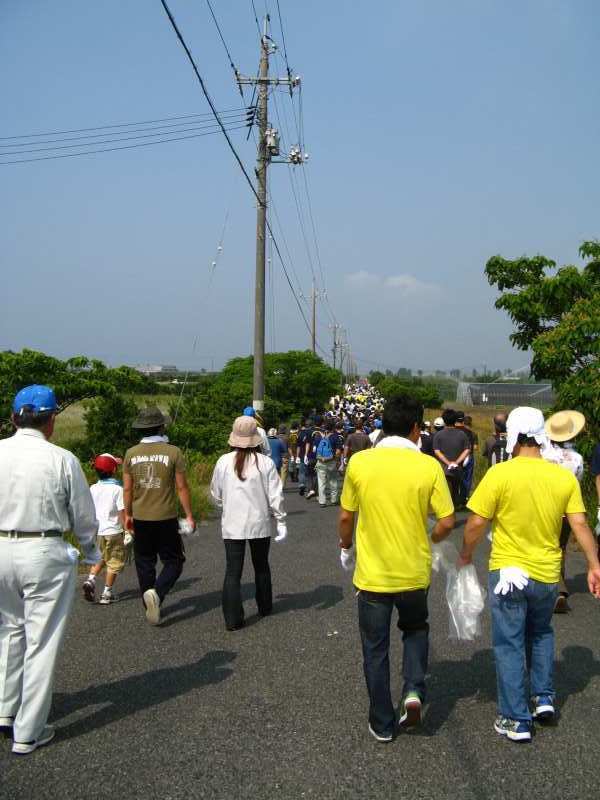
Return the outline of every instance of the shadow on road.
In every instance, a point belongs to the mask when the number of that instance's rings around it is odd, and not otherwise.
[[[200,581],[200,577],[190,577],[192,578],[179,579],[168,595],[171,596],[186,589]],[[120,593],[119,594],[119,601],[126,601],[134,599],[141,601],[141,594],[139,588],[132,589],[128,589]]]
[[[333,585],[321,585],[307,592],[291,593],[286,593],[277,595],[274,605],[274,613],[283,613],[294,610],[305,610],[313,607],[319,610],[325,610],[330,608],[342,601],[343,597],[343,591],[341,587]]]
[[[60,729],[61,738],[73,738],[113,723],[138,711],[158,705],[180,695],[186,694],[200,687],[221,682],[233,674],[230,664],[236,657],[236,652],[217,650],[208,653],[198,661],[177,667],[160,669],[130,676],[122,680],[100,685],[91,686],[73,694],[55,694],[53,719],[57,720],[92,706],[103,706],[99,710],[84,718],[70,723]]]
[[[423,734],[430,735],[436,733],[447,721],[458,702],[471,698],[471,702],[483,702],[496,701],[495,669],[492,649],[487,649],[475,653],[469,661],[443,661],[432,664],[428,683],[430,704],[424,717]],[[569,646],[564,648],[555,664],[555,688],[560,704],[567,704],[569,696],[585,691],[592,679],[600,675],[600,663],[589,648],[581,646]]]
[[[437,732],[447,721],[458,702],[467,698],[488,701],[495,698],[496,691],[495,674],[492,649],[478,651],[467,661],[443,661],[435,662],[431,665],[428,691],[430,704],[427,709],[424,719],[424,732],[430,735]]]

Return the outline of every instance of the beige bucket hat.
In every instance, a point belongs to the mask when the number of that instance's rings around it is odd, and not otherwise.
[[[581,432],[585,426],[586,421],[584,415],[580,412],[573,410],[564,410],[554,414],[545,421],[545,430],[550,440],[557,442],[565,442],[571,440]]]
[[[262,441],[261,437],[257,431],[257,422],[253,417],[245,416],[240,416],[234,421],[232,430],[228,442],[231,447],[248,449],[256,447],[260,445]]]

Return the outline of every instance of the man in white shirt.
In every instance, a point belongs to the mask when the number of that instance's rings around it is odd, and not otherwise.
[[[13,754],[27,754],[52,740],[55,730],[46,724],[51,703],[54,672],[75,590],[78,551],[63,540],[63,533],[69,530],[78,538],[86,563],[95,563],[101,558],[95,543],[97,524],[92,497],[80,463],[73,454],[50,443],[58,408],[53,390],[45,386],[34,385],[21,390],[14,399],[12,420],[17,430],[13,437],[0,441],[0,727],[13,729]]]

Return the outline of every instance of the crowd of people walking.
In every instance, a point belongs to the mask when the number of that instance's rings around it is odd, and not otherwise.
[[[493,431],[481,450],[469,416],[449,408],[430,424],[419,401],[401,396],[384,400],[373,387],[361,382],[332,398],[326,410],[266,430],[258,413],[249,405],[233,422],[226,453],[216,461],[209,492],[220,513],[226,562],[221,605],[227,631],[244,628],[241,582],[247,542],[255,574],[255,598],[259,615],[267,617],[274,607],[269,557],[271,538],[280,544],[288,538],[284,494],[286,485],[320,506],[340,505],[338,525],[341,567],[353,575],[369,705],[368,731],[378,742],[390,742],[401,728],[418,725],[425,700],[429,650],[428,593],[433,549],[453,532],[458,508],[469,512],[457,569],[470,565],[475,551],[491,525],[489,591],[498,692],[497,733],[514,741],[530,741],[534,721],[545,723],[555,717],[553,614],[569,611],[565,571],[567,544],[573,533],[587,562],[589,592],[600,599],[600,567],[597,542],[588,524],[580,486],[585,464],[573,446],[586,421],[576,411],[561,411],[544,420],[541,410],[521,407],[493,417]],[[58,403],[51,387],[34,385],[19,391],[13,403],[14,436],[0,442],[0,726],[12,734],[14,754],[29,754],[52,740],[55,730],[47,724],[56,662],[73,599],[79,558],[91,568],[82,585],[85,601],[96,602],[96,584],[105,571],[105,585],[97,602],[107,606],[117,601],[116,582],[131,554],[134,559],[145,617],[152,626],[161,624],[161,608],[186,563],[182,535],[196,529],[183,452],[167,439],[168,417],[157,408],[142,409],[133,425],[141,440],[120,458],[105,452],[93,460],[98,480],[90,489],[80,463],[71,453],[51,443]],[[396,715],[390,689],[390,625],[395,608],[403,641],[403,696]],[[489,469],[473,491],[475,459],[484,456]],[[600,444],[590,463],[600,498]],[[79,551],[64,541],[64,533],[70,530],[79,542]],[[122,465],[123,485],[115,477]]]

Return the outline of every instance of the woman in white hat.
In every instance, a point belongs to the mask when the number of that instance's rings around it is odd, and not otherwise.
[[[541,451],[544,459],[570,470],[581,483],[584,467],[583,457],[574,449],[573,439],[584,429],[586,421],[582,413],[572,410],[566,410],[555,413],[545,421],[545,431],[550,441],[550,445]],[[555,607],[555,613],[568,613],[570,609],[568,602],[569,592],[566,585],[565,578],[566,552],[572,529],[565,518],[562,524],[560,540],[560,545],[562,552],[561,577],[558,596]]]
[[[244,613],[241,595],[241,583],[246,545],[248,540],[255,573],[255,596],[260,616],[269,615],[272,609],[272,593],[271,574],[268,559],[272,529],[271,514],[277,520],[277,535],[274,541],[282,541],[287,537],[286,514],[283,508],[283,488],[273,460],[261,452],[262,439],[257,429],[257,421],[251,416],[241,416],[235,420],[229,441],[232,451],[219,459],[214,470],[210,491],[216,505],[222,509],[222,528],[226,557],[226,569],[222,597],[222,607],[227,630],[236,630],[244,626]]]

